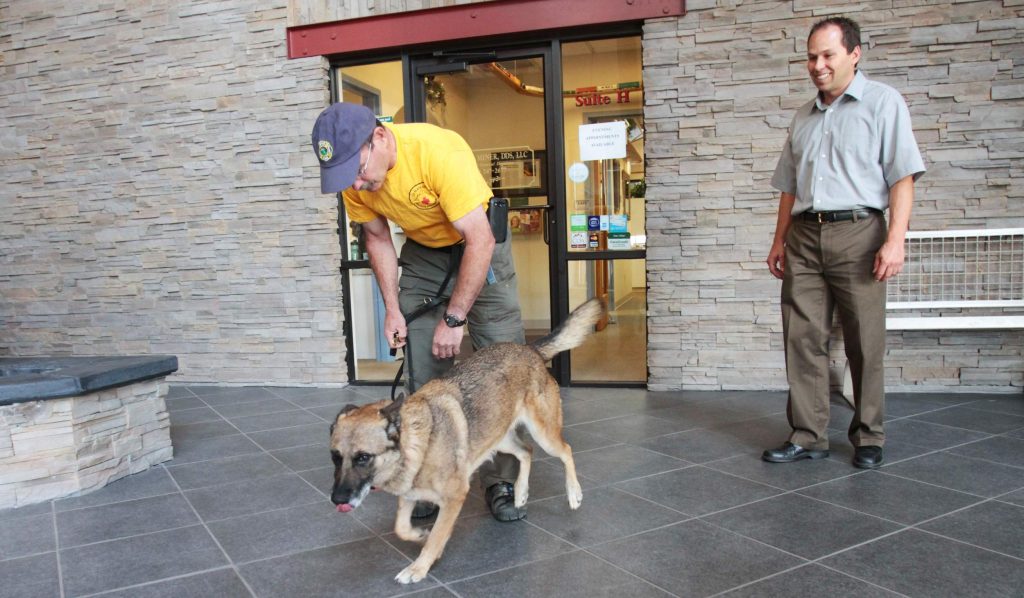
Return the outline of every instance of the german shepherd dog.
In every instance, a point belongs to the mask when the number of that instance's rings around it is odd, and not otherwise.
[[[347,404],[331,426],[331,453],[335,468],[331,499],[341,513],[357,508],[373,487],[399,496],[394,533],[403,540],[425,544],[416,560],[394,578],[402,584],[421,581],[444,550],[470,487],[470,477],[480,465],[499,452],[515,455],[521,465],[514,486],[515,506],[522,508],[527,501],[532,449],[520,440],[516,426],[523,425],[546,453],[561,459],[565,469],[565,487],[570,509],[579,508],[582,498],[571,449],[562,436],[562,412],[559,388],[544,363],[560,352],[579,346],[606,314],[605,305],[594,298],[573,311],[558,329],[529,345],[503,342],[481,349],[442,376],[426,383],[414,394],[359,407]],[[432,530],[412,527],[410,517],[416,500],[438,504],[439,511]]]

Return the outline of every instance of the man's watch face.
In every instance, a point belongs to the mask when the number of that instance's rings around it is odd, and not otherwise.
[[[444,320],[448,326],[453,328],[462,326],[466,324],[466,319],[460,319],[456,316],[452,314],[446,313],[444,315]]]

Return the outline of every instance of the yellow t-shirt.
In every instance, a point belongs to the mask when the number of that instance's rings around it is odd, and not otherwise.
[[[383,216],[401,227],[410,239],[429,247],[442,247],[452,245],[463,239],[451,224],[478,206],[485,205],[493,194],[480,172],[473,153],[466,141],[456,133],[427,123],[384,125],[394,134],[397,146],[397,163],[387,174],[382,188],[378,192],[344,190],[343,197],[349,220],[362,223]]]

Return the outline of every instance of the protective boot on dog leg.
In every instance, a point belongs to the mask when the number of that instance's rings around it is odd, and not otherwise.
[[[420,519],[427,518],[432,516],[438,512],[438,506],[432,503],[425,501],[416,501],[411,513],[411,518]]]
[[[481,484],[485,491],[485,501],[493,517],[497,520],[503,522],[510,522],[522,519],[526,516],[526,508],[519,509],[515,505],[515,495],[513,481],[518,478],[519,466],[519,460],[509,454],[498,452],[494,457],[492,462],[483,464],[479,469]]]

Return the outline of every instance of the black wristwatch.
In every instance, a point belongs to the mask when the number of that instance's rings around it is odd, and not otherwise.
[[[467,321],[466,319],[460,319],[456,316],[450,313],[446,312],[443,317],[445,322],[448,327],[453,328],[460,327],[466,325]]]

